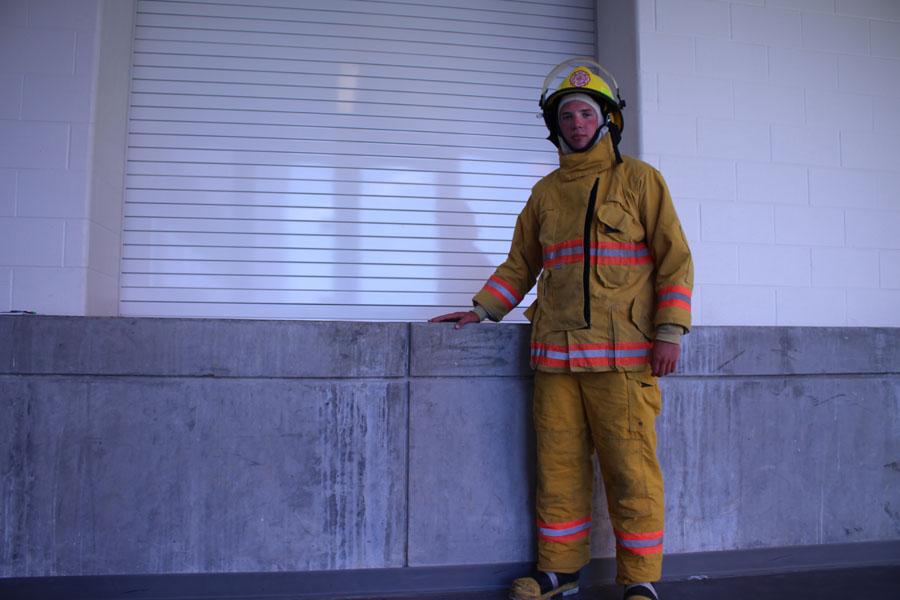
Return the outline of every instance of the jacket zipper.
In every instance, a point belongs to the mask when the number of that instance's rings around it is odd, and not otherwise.
[[[590,295],[589,290],[591,262],[591,227],[596,201],[599,179],[598,177],[595,181],[591,191],[585,219],[583,241],[584,268],[583,269],[583,295],[584,317],[587,329],[591,327],[591,323]]]

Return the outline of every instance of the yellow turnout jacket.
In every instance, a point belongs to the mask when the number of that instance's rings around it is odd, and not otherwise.
[[[616,165],[609,134],[586,152],[560,155],[560,167],[539,181],[518,218],[509,255],[473,299],[494,319],[498,321],[517,305],[538,280],[537,299],[524,314],[532,321],[531,366],[544,371],[633,371],[646,370],[656,326],[672,323],[690,330],[693,268],[690,252],[663,177],[653,166],[627,156]]]

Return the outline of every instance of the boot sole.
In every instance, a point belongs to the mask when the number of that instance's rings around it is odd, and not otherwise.
[[[531,594],[527,595],[517,594],[512,590],[508,596],[508,600],[552,600],[556,598],[561,598],[576,595],[580,590],[578,582],[573,583],[565,584],[544,594],[535,595]]]

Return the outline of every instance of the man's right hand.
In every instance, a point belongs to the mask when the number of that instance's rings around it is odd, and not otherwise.
[[[479,316],[473,311],[468,311],[466,312],[456,312],[446,314],[432,318],[427,321],[432,323],[439,322],[455,322],[454,328],[458,329],[470,323],[476,323],[480,322]]]

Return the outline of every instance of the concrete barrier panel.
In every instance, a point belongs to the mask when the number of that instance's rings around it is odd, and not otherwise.
[[[415,323],[410,325],[411,347],[410,376],[415,377],[448,376],[466,377],[519,376],[530,377],[529,354],[530,327],[526,325],[496,325],[492,323],[472,324],[457,330],[450,324]]]
[[[900,373],[900,328],[758,327],[697,327],[683,339],[683,356],[676,375],[704,375],[708,376],[755,375],[854,374]]]
[[[530,380],[514,378],[460,378],[415,379],[410,386],[410,436],[409,566],[517,562],[531,559],[534,551],[533,524],[534,443],[531,422]]]
[[[900,454],[898,378],[856,377],[674,378],[664,381],[664,409],[658,422],[659,452],[666,482],[666,551],[670,553],[713,551],[892,539],[900,530],[900,469],[895,461]],[[432,379],[414,381],[411,392],[410,509],[410,565],[534,561],[533,490],[534,472],[530,402],[506,403],[513,393],[530,394],[528,380],[516,380],[519,391],[498,379]],[[594,522],[591,536],[593,558],[613,556],[615,547],[601,479],[594,477]],[[511,469],[519,469],[519,480],[510,478]],[[520,454],[524,443],[530,454]],[[506,431],[497,438],[491,432]]]
[[[849,390],[830,389],[828,397],[833,398],[830,410],[837,430],[831,454],[827,459],[832,476],[828,479],[822,493],[822,543],[835,543],[890,539],[900,539],[900,376],[888,379],[871,381],[865,386],[853,387],[853,393]],[[847,396],[837,397],[843,391]]]
[[[154,375],[232,377],[401,377],[406,375],[408,356],[408,324],[386,323],[180,319],[1,316],[0,324],[0,373],[39,374]]]
[[[660,434],[660,452],[666,479],[667,503],[666,549],[670,552],[688,552],[865,541],[889,539],[900,534],[900,515],[884,507],[900,505],[900,473],[889,466],[900,454],[900,424],[898,420],[900,379],[867,377],[794,377],[788,378],[677,380],[667,381],[665,406],[658,427]]]
[[[2,441],[4,521],[0,554],[0,576],[75,575],[91,574],[266,571],[396,567],[404,565],[406,497],[406,386],[400,382],[176,379],[0,377],[0,437]]]

